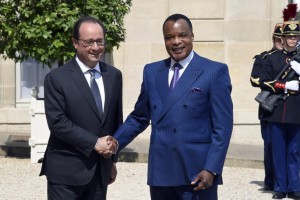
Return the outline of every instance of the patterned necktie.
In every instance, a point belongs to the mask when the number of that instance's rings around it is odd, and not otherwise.
[[[182,67],[179,63],[175,63],[173,66],[174,72],[171,82],[170,87],[171,90],[174,88],[179,78],[179,71]]]
[[[90,71],[89,69],[90,76],[91,74],[90,83],[90,87],[94,97],[100,116],[102,116],[103,112],[102,107],[102,102],[100,92],[97,84],[95,79],[95,75],[96,71],[95,69],[91,69]]]

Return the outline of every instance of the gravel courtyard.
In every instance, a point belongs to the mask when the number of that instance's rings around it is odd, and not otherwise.
[[[0,200],[46,200],[46,178],[38,176],[40,170],[41,164],[32,164],[29,159],[10,158],[0,157]],[[262,189],[263,181],[263,169],[224,167],[223,178],[224,185],[219,186],[219,200],[263,200],[272,199],[272,193],[263,191]],[[147,163],[133,163],[121,162],[117,164],[118,172],[118,176],[116,182],[109,186],[107,198],[109,200],[150,200],[148,186],[146,185]]]

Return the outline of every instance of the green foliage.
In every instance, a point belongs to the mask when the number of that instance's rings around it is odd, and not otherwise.
[[[123,21],[125,15],[129,12],[132,0],[43,0],[0,0],[0,54],[4,54],[5,58],[15,59],[15,62],[31,57],[41,62],[50,65],[53,61],[65,62],[74,56],[75,52],[71,42],[72,28],[74,23],[80,16],[89,15],[99,19],[103,22],[107,31],[106,40],[107,46],[106,51],[111,52],[114,47],[119,47],[119,43],[125,40],[125,31]]]

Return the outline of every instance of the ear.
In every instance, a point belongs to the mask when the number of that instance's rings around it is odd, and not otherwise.
[[[78,47],[78,40],[74,38],[72,38],[72,42],[75,49],[79,48]]]

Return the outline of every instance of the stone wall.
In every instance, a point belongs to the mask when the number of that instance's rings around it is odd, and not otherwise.
[[[1,57],[0,60],[0,133],[22,133],[30,134],[30,124],[29,107],[25,108],[16,108],[16,89],[15,84],[16,86],[15,71],[15,63],[11,60],[6,60]]]
[[[287,5],[288,1],[268,0],[187,0],[183,1],[173,0],[154,0],[150,1],[140,0],[132,0],[131,12],[125,17],[126,41],[122,43],[119,49],[115,49],[110,59],[112,64],[119,68],[123,73],[123,78],[124,86],[123,91],[124,117],[126,117],[133,108],[138,96],[142,79],[142,72],[145,64],[151,62],[163,59],[168,56],[165,50],[162,32],[162,25],[165,19],[170,15],[176,13],[181,13],[187,15],[193,23],[195,39],[194,46],[194,50],[202,56],[228,64],[233,87],[232,96],[234,104],[234,134],[232,139],[236,141],[241,141],[239,135],[243,135],[250,139],[247,143],[257,143],[261,142],[257,116],[257,111],[258,105],[254,100],[255,95],[260,91],[258,89],[251,87],[249,80],[253,62],[253,56],[265,50],[270,49],[272,45],[271,38],[272,31],[275,24],[282,21],[282,9]],[[0,60],[0,131],[19,131],[29,130],[28,126],[30,125],[29,104],[27,108],[16,108],[15,93],[15,66],[13,62],[8,60]],[[24,126],[24,130],[19,128]]]
[[[251,86],[249,79],[255,55],[272,47],[272,32],[275,24],[282,21],[282,9],[287,5],[288,1],[266,0],[217,0],[213,1],[203,0],[188,0],[184,1],[168,0],[159,0],[147,1],[133,0],[133,5],[130,12],[125,21],[127,34],[126,35],[126,40],[119,49],[114,51],[113,56],[113,64],[121,69],[123,73],[124,83],[123,104],[124,102],[124,116],[126,117],[132,110],[139,94],[143,68],[145,64],[151,62],[163,59],[168,56],[165,50],[162,32],[162,25],[165,19],[170,15],[176,13],[181,13],[186,15],[192,20],[195,35],[194,50],[202,56],[228,64],[233,87],[232,96],[234,104],[234,123],[235,123],[232,141],[243,143],[262,143],[257,115],[258,104],[253,100],[259,90]]]

